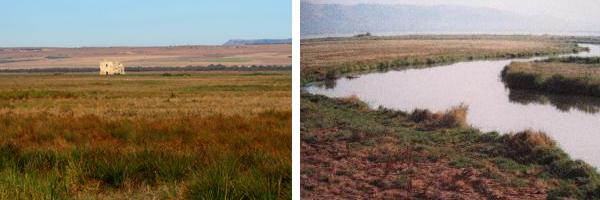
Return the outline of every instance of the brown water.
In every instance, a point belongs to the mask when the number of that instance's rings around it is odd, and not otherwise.
[[[417,108],[425,108],[434,111],[442,111],[462,103],[469,106],[467,120],[470,125],[484,131],[497,131],[501,133],[516,132],[530,128],[536,130],[544,131],[557,141],[561,147],[575,159],[581,159],[595,166],[600,167],[600,110],[600,98],[573,96],[562,96],[507,89],[501,79],[500,75],[503,68],[515,59],[504,60],[463,62],[442,66],[418,69],[410,69],[380,73],[373,73],[362,75],[356,78],[340,78],[335,83],[323,84],[316,83],[303,88],[307,92],[334,97],[343,97],[355,95],[375,108],[379,106],[407,111],[411,111]],[[580,53],[579,56],[600,56],[600,46],[594,45],[582,45],[590,48],[590,52]]]

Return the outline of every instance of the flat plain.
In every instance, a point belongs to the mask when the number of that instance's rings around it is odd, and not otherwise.
[[[231,46],[202,46],[198,45],[184,46],[152,47],[91,47],[69,48],[48,48],[44,47],[26,48],[0,48],[0,69],[46,68],[74,68],[97,67],[99,61],[103,59],[116,60],[121,62],[127,67],[163,67],[206,66],[212,64],[220,64],[230,66],[271,65],[289,65],[291,62],[291,44],[277,44],[275,45],[253,45]]]
[[[353,72],[386,69],[401,67],[444,63],[465,60],[470,60],[500,58],[510,58],[571,52],[583,50],[572,43],[568,42],[566,38],[560,38],[540,36],[495,36],[491,35],[471,36],[444,36],[408,36],[329,38],[302,40],[301,63],[302,81],[319,80],[327,78],[333,78],[341,74]]]

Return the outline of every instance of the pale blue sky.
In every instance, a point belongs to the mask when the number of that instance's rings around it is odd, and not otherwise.
[[[62,46],[68,47],[89,46],[150,46],[154,45],[221,44],[230,39],[264,39],[291,38],[291,0],[168,0],[146,0],[142,1],[126,0],[55,0],[49,1],[27,0],[0,1],[0,47],[39,47]]]

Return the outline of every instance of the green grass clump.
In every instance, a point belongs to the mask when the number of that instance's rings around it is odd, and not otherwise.
[[[0,99],[7,100],[20,100],[32,98],[74,98],[81,97],[86,95],[86,93],[82,92],[67,91],[49,90],[15,90],[11,91],[4,91],[0,92]]]
[[[190,199],[278,199],[283,196],[291,197],[291,186],[284,183],[292,181],[290,175],[291,167],[285,163],[273,162],[271,159],[259,158],[264,155],[251,155],[240,158],[227,157],[220,161],[210,165],[196,173],[192,179],[193,183],[188,190],[187,194]],[[254,164],[250,165],[246,162],[250,162]]]

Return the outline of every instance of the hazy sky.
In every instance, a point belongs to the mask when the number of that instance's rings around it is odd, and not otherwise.
[[[126,45],[172,45],[195,44],[220,44],[229,39],[291,38],[291,0],[168,0],[146,0],[142,1],[122,0],[55,0],[49,1],[27,0],[7,0],[0,2],[0,46],[4,47],[27,46],[103,46]]]
[[[550,16],[574,23],[585,23],[591,25],[596,25],[600,26],[600,0],[513,0],[499,0],[495,1],[491,0],[428,0],[424,1],[420,0],[301,0],[305,2],[318,3],[356,4],[361,3],[401,4],[422,5],[458,5],[476,7],[484,7],[493,8],[510,11],[524,15],[531,15]]]

